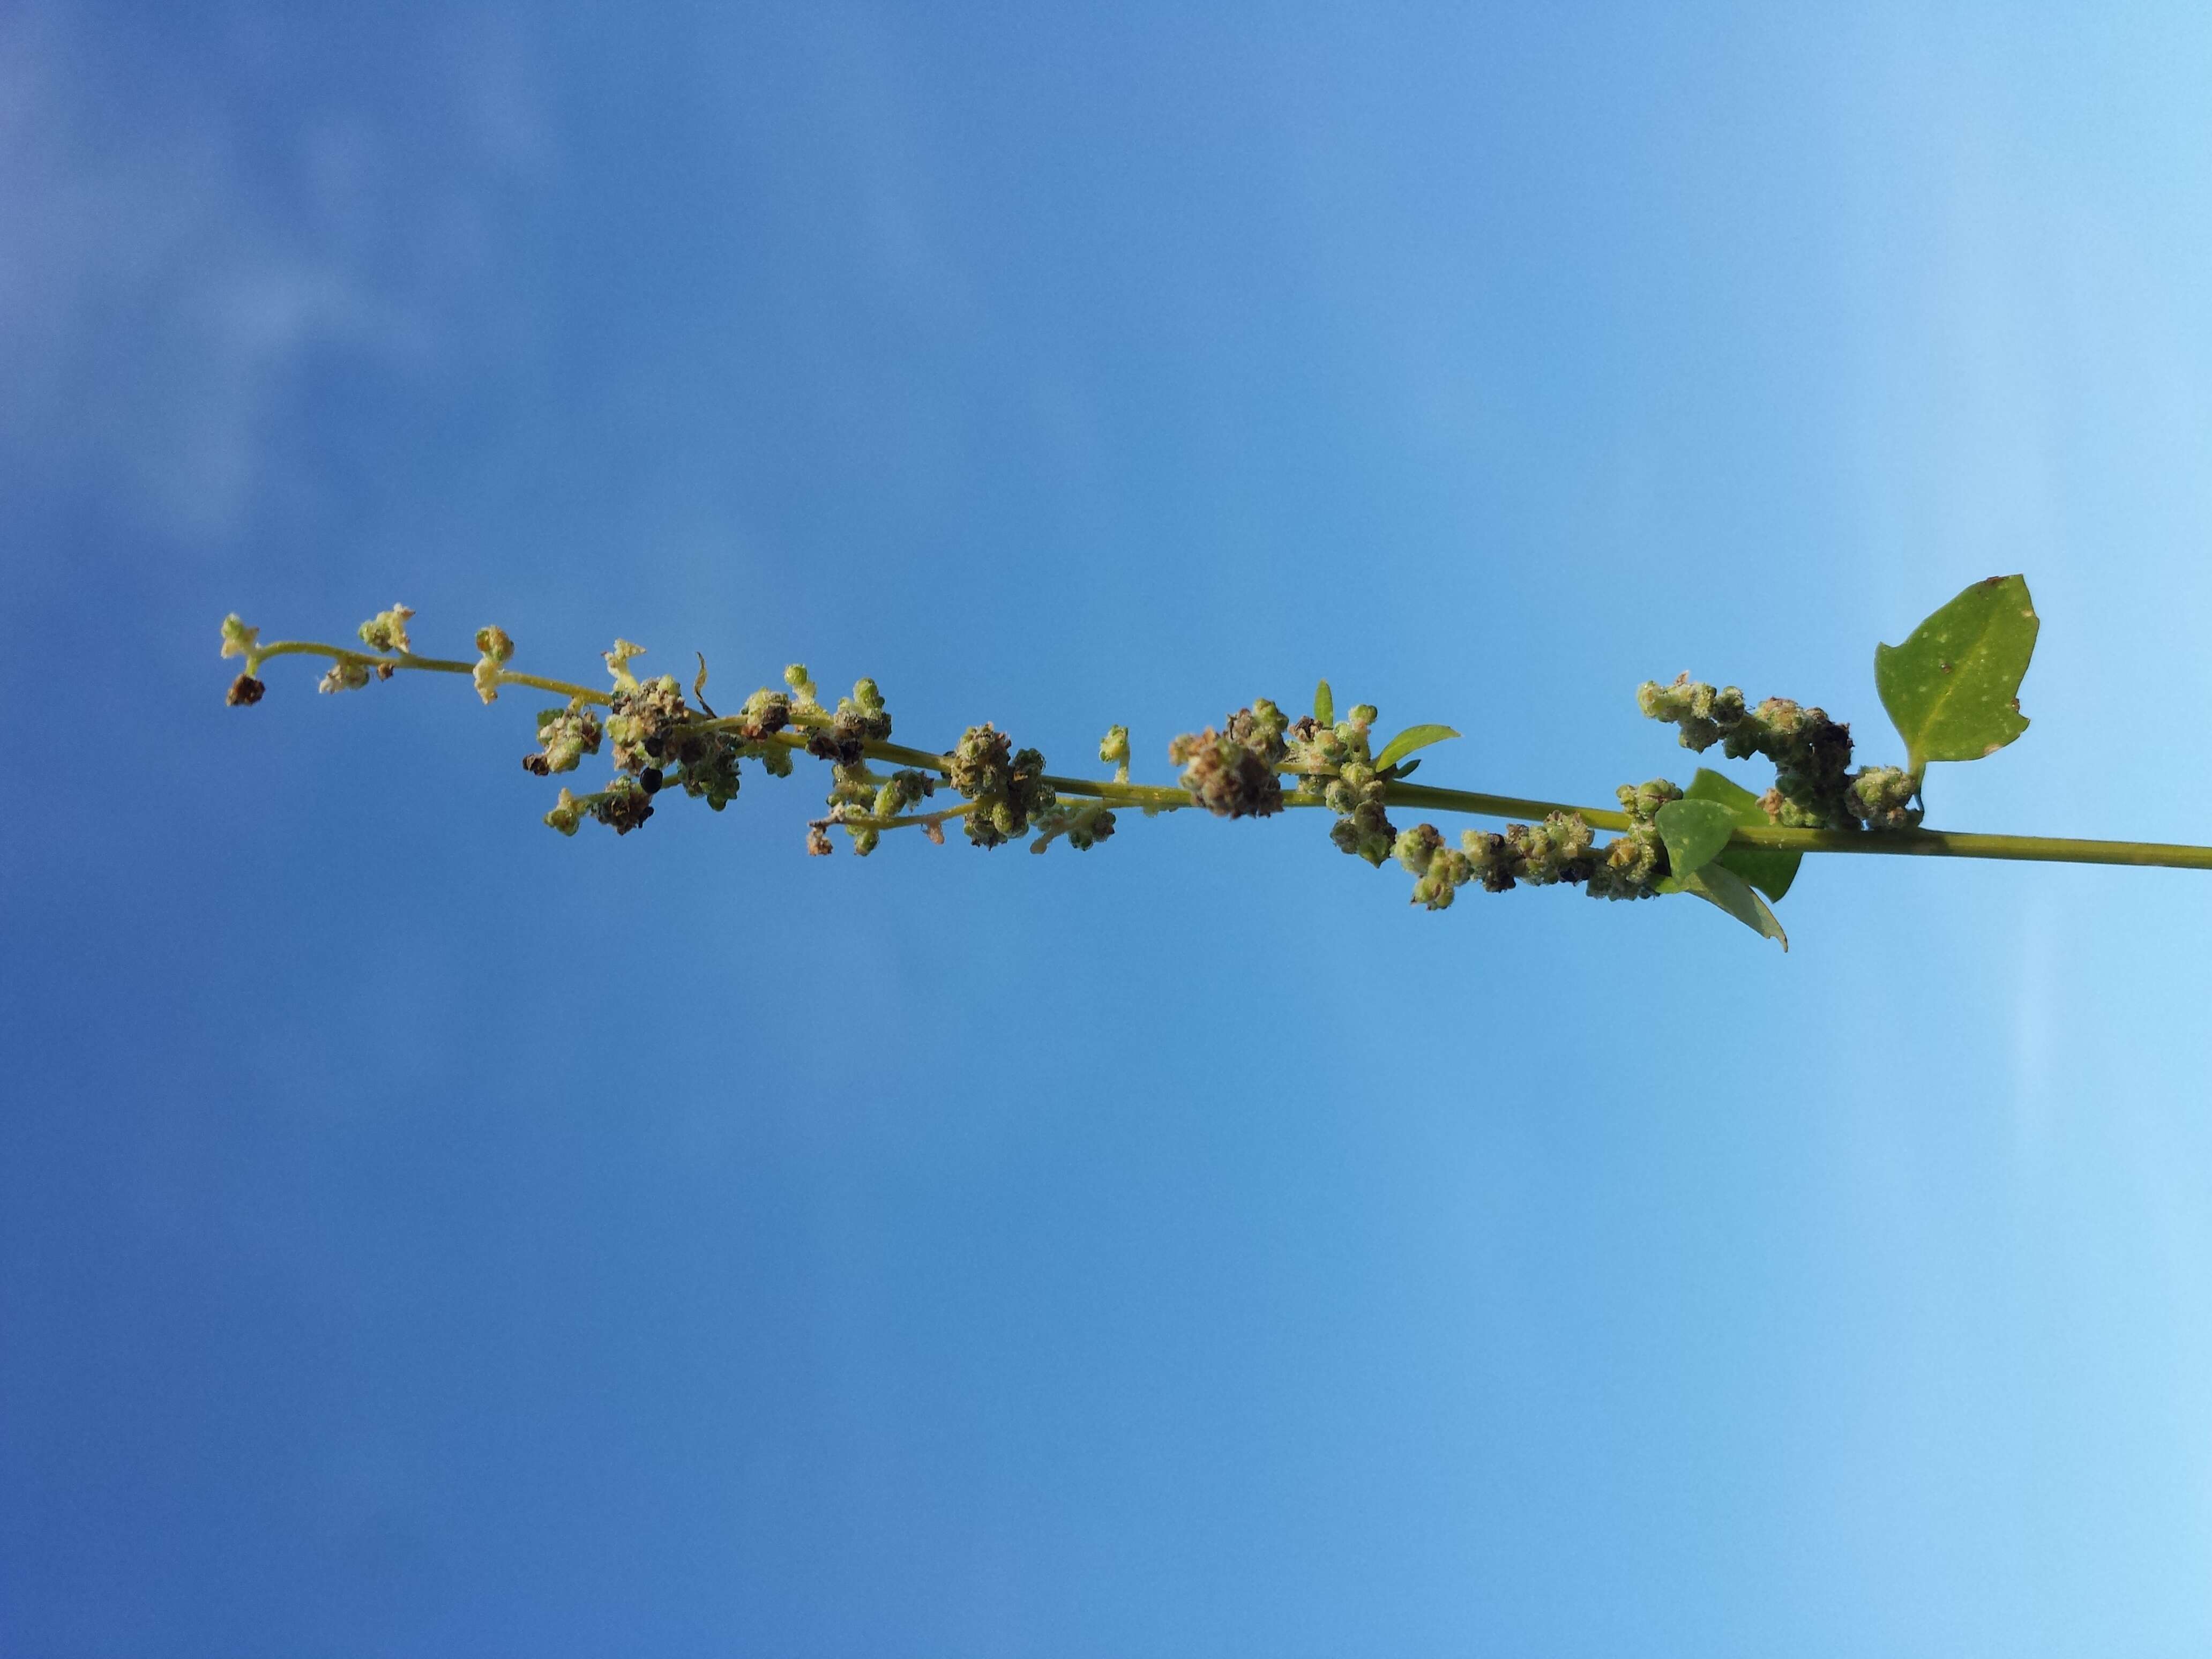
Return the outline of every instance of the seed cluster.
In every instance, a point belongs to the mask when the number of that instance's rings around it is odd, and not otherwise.
[[[913,826],[941,845],[947,823],[957,818],[970,844],[990,850],[1027,833],[1040,854],[1058,840],[1085,851],[1115,834],[1115,801],[1134,801],[1149,817],[1177,802],[1129,782],[1132,747],[1127,726],[1111,726],[1097,747],[1115,778],[1063,799],[1047,776],[1044,757],[988,723],[969,726],[949,753],[896,748],[890,713],[877,682],[865,678],[829,708],[804,664],[787,667],[781,689],[757,690],[733,714],[720,715],[707,703],[704,658],[689,699],[674,675],[642,678],[630,666],[644,648],[623,639],[604,654],[612,684],[605,693],[509,671],[517,647],[502,629],[487,626],[474,635],[479,658],[467,671],[482,701],[495,702],[503,686],[526,682],[566,696],[536,715],[537,747],[521,763],[538,777],[567,775],[609,746],[616,774],[603,789],[579,795],[564,787],[544,821],[566,836],[590,818],[623,836],[647,823],[672,787],[720,811],[739,792],[742,760],[786,778],[800,752],[829,763],[828,812],[808,824],[808,851],[827,854],[840,828],[858,855],[871,854],[886,830]],[[1398,830],[1386,811],[1394,783],[1412,769],[1412,750],[1455,734],[1440,726],[1417,727],[1378,747],[1374,705],[1354,705],[1340,720],[1325,682],[1311,714],[1291,720],[1274,701],[1260,696],[1204,731],[1176,736],[1168,746],[1184,799],[1219,818],[1267,817],[1292,806],[1326,809],[1334,846],[1378,867],[1394,860],[1414,878],[1412,902],[1434,911],[1451,907],[1460,889],[1581,884],[1591,896],[1634,901],[1675,890],[1658,816],[1685,792],[1663,778],[1617,790],[1626,828],[1601,843],[1582,814],[1565,810],[1496,832],[1467,830],[1453,846],[1431,823]],[[1668,686],[1648,682],[1638,692],[1644,714],[1677,726],[1684,747],[1771,759],[1777,781],[1760,802],[1772,821],[1793,828],[1911,830],[1921,821],[1917,777],[1893,766],[1851,769],[1850,731],[1820,709],[1773,697],[1750,708],[1739,689],[1691,682],[1685,675]],[[235,616],[223,623],[222,655],[246,659],[226,697],[234,707],[258,702],[266,690],[255,672],[270,652],[310,650],[331,659],[321,690],[356,690],[401,667],[462,672],[464,663],[412,657],[407,606],[396,605],[360,625],[363,647],[268,646]],[[962,799],[958,806],[933,806],[942,783]],[[878,772],[870,762],[927,763]]]
[[[541,710],[535,718],[540,749],[522,757],[523,769],[541,777],[575,770],[583,755],[599,753],[604,731],[596,711],[579,700],[572,700],[567,706]]]
[[[1304,716],[1292,726],[1299,769],[1320,785],[1322,804],[1338,817],[1331,830],[1331,841],[1343,853],[1359,857],[1378,869],[1392,854],[1398,836],[1385,811],[1389,782],[1374,763],[1370,738],[1379,712],[1374,705],[1353,705],[1345,720],[1325,725],[1317,716]]]
[[[1682,746],[1700,753],[1717,743],[1732,760],[1762,755],[1777,766],[1776,783],[1761,801],[1771,819],[1784,827],[1838,830],[1915,828],[1921,822],[1921,810],[1909,804],[1917,790],[1910,775],[1895,768],[1868,768],[1851,774],[1852,740],[1848,725],[1832,720],[1823,709],[1773,697],[1749,708],[1740,689],[1692,682],[1686,672],[1668,686],[1647,680],[1638,690],[1638,708],[1649,718],[1677,725]]]
[[[1058,803],[1054,791],[1042,781],[1045,758],[1033,747],[1013,751],[1009,738],[988,723],[968,728],[949,757],[948,775],[953,788],[974,805],[961,821],[971,843],[983,848],[993,848],[1028,830],[1031,819],[1050,813]]]
[[[1287,757],[1286,721],[1279,706],[1262,697],[1227,716],[1223,729],[1208,727],[1200,733],[1179,735],[1170,743],[1170,761],[1182,769],[1180,781],[1195,803],[1216,816],[1232,818],[1269,816],[1282,810],[1285,795],[1276,770]]]
[[[1449,908],[1461,886],[1479,884],[1488,892],[1504,892],[1519,884],[1581,884],[1593,898],[1635,899],[1657,896],[1656,883],[1667,874],[1665,848],[1648,823],[1639,823],[1610,842],[1600,845],[1579,813],[1553,812],[1540,824],[1510,823],[1503,833],[1465,830],[1457,850],[1448,847],[1437,826],[1424,823],[1399,835],[1393,848],[1400,865],[1417,877],[1411,902],[1433,910]]]

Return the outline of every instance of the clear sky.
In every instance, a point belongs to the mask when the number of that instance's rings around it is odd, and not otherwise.
[[[1158,781],[1170,735],[1312,684],[1462,729],[1424,780],[1579,801],[1695,764],[1632,694],[1679,671],[1826,705],[1889,760],[1871,654],[1974,578],[2026,571],[2045,623],[2018,745],[1930,775],[1931,822],[1953,828],[2212,842],[2212,15],[2200,6],[1470,8],[125,6],[21,0],[0,11],[0,599],[16,788],[0,841],[0,1650],[27,1655],[2200,1655],[2212,1649],[2212,878],[1869,859],[1808,865],[1783,908],[1788,956],[1687,900],[1626,907],[1527,890],[1425,915],[1312,821],[1134,820],[1089,854],[888,842],[872,860],[803,855],[813,775],[567,842],[538,826],[552,787],[518,769],[537,700],[418,678],[322,698],[301,661],[272,663],[263,706],[225,709],[218,619],[329,639],[398,599],[431,652],[501,623],[529,669],[582,677],[617,633],[738,697],[798,658],[830,689],[874,674],[909,743],[990,718],[1073,770],[1118,720]]]

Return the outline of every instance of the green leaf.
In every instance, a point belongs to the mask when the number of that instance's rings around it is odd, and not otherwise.
[[[1435,724],[1425,724],[1408,727],[1396,735],[1374,759],[1373,763],[1377,771],[1384,770],[1414,750],[1441,741],[1457,738],[1462,735],[1455,729]]]
[[[1707,864],[1725,848],[1736,824],[1733,814],[1722,804],[1685,798],[1669,802],[1660,808],[1654,818],[1668,852],[1673,877],[1683,880]]]
[[[708,678],[708,668],[702,653],[695,653],[698,659],[699,672],[693,686],[693,696],[703,704],[703,691]]]
[[[1739,875],[1777,903],[1784,897],[1799,868],[1802,854],[1731,847],[1714,861]],[[1772,823],[1759,803],[1759,798],[1723,775],[1710,769],[1700,768],[1686,792],[1685,799],[1713,802],[1727,807],[1738,826],[1767,828]]]
[[[1917,774],[1930,761],[1965,761],[1983,757],[2013,742],[2030,723],[2019,711],[2017,694],[2036,641],[2039,623],[2022,575],[1990,578],[1970,587],[1926,619],[1900,647],[1877,646],[1875,673],[1882,703],[1907,745],[1910,767]]]
[[[1419,758],[1396,764],[1391,770],[1390,776],[1393,781],[1402,781],[1411,776],[1423,763]]]
[[[1318,681],[1314,700],[1313,714],[1317,723],[1324,727],[1334,726],[1335,718],[1333,692],[1328,682],[1325,678]]]
[[[1682,890],[1695,894],[1762,935],[1778,941],[1786,953],[1789,948],[1786,935],[1767,904],[1747,882],[1723,866],[1709,863],[1686,878]]]

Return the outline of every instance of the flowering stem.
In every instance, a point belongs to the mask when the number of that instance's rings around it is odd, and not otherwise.
[[[386,653],[356,651],[316,642],[302,641],[279,641],[258,646],[247,656],[246,672],[256,673],[261,662],[271,657],[293,654],[316,655],[382,670],[412,670],[474,675],[476,663],[422,657],[406,653]],[[525,686],[605,707],[610,702],[609,693],[562,681],[501,669],[495,677],[497,684]]]
[[[1761,851],[1931,856],[2180,868],[2212,869],[2212,847],[1929,830],[1826,830],[1778,827],[1738,827],[1729,844]],[[1540,819],[1554,811],[1577,814],[1594,828],[1625,830],[1630,822],[1624,814],[1596,809],[1394,782],[1388,788],[1390,803],[1483,816]]]
[[[1729,844],[1758,851],[1948,857],[2212,870],[2212,847],[1910,830],[1832,830],[1771,827],[1737,827]],[[1475,816],[1540,822],[1553,813],[1577,815],[1591,828],[1626,831],[1632,821],[1619,811],[1390,781],[1386,786],[1389,803]],[[403,670],[473,675],[479,665],[467,661],[357,650],[319,642],[287,641],[256,644],[246,656],[249,675],[268,659],[295,653],[319,656],[388,673]],[[1048,775],[1041,781],[1058,793],[1160,812],[1182,810],[1195,804],[1184,788]],[[535,689],[592,705],[609,706],[611,695],[591,687],[501,668],[495,684]],[[884,741],[865,744],[869,757],[941,775],[949,775],[951,756]],[[962,807],[933,813],[878,820],[854,815],[843,821],[857,827],[889,828],[950,821],[973,809]],[[782,732],[759,739],[803,751],[808,740],[798,732]],[[744,723],[738,717],[698,720],[700,729],[729,732]],[[1297,793],[1285,797],[1285,806],[1320,806],[1318,799]],[[826,723],[811,708],[796,719],[803,726]]]

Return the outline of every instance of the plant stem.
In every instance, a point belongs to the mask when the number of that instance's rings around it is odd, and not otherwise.
[[[311,654],[370,666],[474,675],[476,663],[427,658],[404,653],[388,655],[306,641],[278,641],[258,646],[247,655],[246,672],[256,673],[261,662],[271,657],[292,654]],[[605,706],[610,702],[610,694],[573,684],[502,669],[498,673],[499,684],[525,686]]]
[[[1844,832],[1777,828],[1736,830],[1731,843],[1765,850],[1949,857],[2212,870],[2212,846],[2012,836],[1931,830]]]
[[[1974,858],[2212,870],[2212,847],[2035,836],[2017,836],[1933,830],[1820,830],[1775,827],[1738,828],[1732,836],[1730,845],[1766,851]],[[1594,828],[1626,829],[1627,817],[1617,811],[1393,782],[1387,796],[1391,803],[1486,816],[1538,819],[1553,811],[1576,812]]]
[[[2212,847],[1930,830],[1817,830],[1773,827],[1739,827],[1729,845],[1765,851],[1965,858],[2212,870]],[[1392,805],[1533,822],[1555,812],[1575,813],[1593,828],[1623,831],[1632,822],[1620,811],[1391,781],[1386,798]],[[256,647],[246,659],[248,674],[270,657],[305,653],[374,667],[473,675],[476,663],[369,652],[309,641],[278,641]],[[1157,811],[1179,811],[1196,804],[1182,788],[1047,775],[1042,781],[1058,793]],[[865,751],[871,757],[942,775],[949,771],[950,756],[887,742],[869,742]],[[528,687],[602,706],[609,705],[611,694],[574,684],[501,669],[498,684]],[[804,750],[807,738],[795,732],[777,732],[767,740]],[[702,729],[732,730],[743,723],[737,717],[698,721]],[[956,817],[963,808],[905,819],[900,823]],[[1292,799],[1290,806],[1317,806],[1318,801]]]
[[[1388,785],[1386,799],[1392,804],[1492,817],[1537,821],[1553,812],[1577,814],[1592,827],[1625,831],[1632,822],[1626,814],[1616,810],[1569,805],[1565,804],[1395,782]]]

